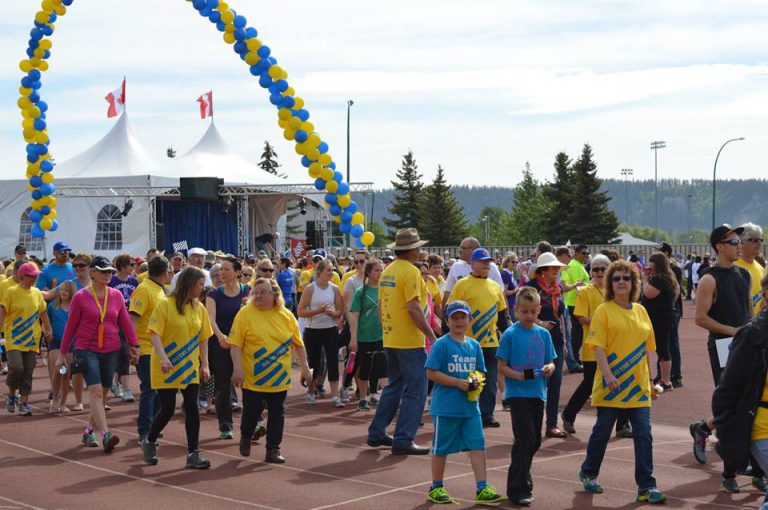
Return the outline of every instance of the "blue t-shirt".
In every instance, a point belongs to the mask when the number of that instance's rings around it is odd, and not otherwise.
[[[438,339],[432,346],[426,362],[425,367],[461,379],[467,379],[470,373],[474,371],[486,372],[482,350],[479,343],[470,337],[465,337],[465,341],[461,343],[452,338],[449,333]],[[466,393],[458,388],[435,384],[432,393],[430,408],[430,415],[435,416],[460,417],[469,417],[480,414],[478,401],[472,402],[468,401]],[[494,384],[494,381],[490,381],[485,384]]]
[[[50,319],[54,341],[59,344],[60,344],[69,314],[69,311],[55,306],[53,301],[50,301],[47,305],[47,313]]]
[[[125,280],[121,280],[117,275],[113,275],[108,285],[110,287],[121,291],[127,308],[130,308],[130,299],[132,294],[138,286],[139,282],[137,277],[131,275]]]
[[[517,322],[503,333],[495,358],[504,360],[512,370],[521,372],[527,369],[540,369],[546,364],[551,362],[557,357],[550,333],[543,327],[535,325],[531,329],[527,329]],[[516,397],[529,398],[538,398],[546,402],[547,386],[547,378],[542,375],[533,379],[525,380],[516,380],[505,377],[505,391],[504,398]]]
[[[286,306],[290,306],[292,302],[292,291],[295,279],[294,278],[294,272],[290,269],[284,269],[279,272],[276,277],[276,281],[281,289],[284,300],[285,300]]]
[[[50,263],[43,268],[38,276],[36,283],[36,287],[41,290],[48,289],[53,289],[65,281],[76,278],[76,274],[71,263],[60,266],[54,263]]]

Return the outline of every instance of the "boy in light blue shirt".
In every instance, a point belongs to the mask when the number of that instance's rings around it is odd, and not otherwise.
[[[450,331],[433,344],[425,365],[428,377],[434,384],[429,412],[433,418],[434,430],[432,449],[432,485],[426,499],[435,503],[454,503],[444,486],[443,481],[447,455],[464,451],[468,451],[477,486],[475,501],[479,503],[495,503],[506,499],[486,483],[486,462],[484,436],[478,400],[468,400],[468,392],[475,389],[469,381],[469,375],[476,371],[486,372],[482,349],[477,341],[465,335],[470,323],[471,309],[465,301],[453,301],[446,307],[445,315]]]
[[[523,286],[517,294],[515,310],[517,322],[503,333],[496,356],[498,361],[498,373],[505,378],[504,398],[510,409],[514,439],[507,483],[507,495],[512,503],[522,506],[529,506],[533,500],[532,493],[533,487],[530,471],[534,455],[541,445],[541,432],[547,392],[547,379],[555,370],[553,361],[556,355],[549,331],[536,323],[541,307],[539,294],[532,288]]]

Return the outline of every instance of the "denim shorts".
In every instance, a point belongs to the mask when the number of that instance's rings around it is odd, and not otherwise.
[[[88,387],[93,386],[100,385],[105,388],[111,387],[118,360],[119,351],[105,353],[83,350],[75,350],[75,358],[83,359],[84,365],[84,369],[82,374]]]

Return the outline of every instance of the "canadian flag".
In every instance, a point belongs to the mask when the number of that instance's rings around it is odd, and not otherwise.
[[[120,115],[125,111],[126,89],[126,80],[124,79],[120,87],[108,94],[105,98],[109,104],[107,115],[110,118]]]
[[[210,91],[202,95],[196,100],[200,105],[200,111],[201,119],[205,119],[207,117],[213,117],[213,110],[212,91]]]

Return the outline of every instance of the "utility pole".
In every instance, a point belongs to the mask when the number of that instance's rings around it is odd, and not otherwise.
[[[657,156],[658,150],[666,147],[666,141],[653,141],[649,147],[654,151],[654,190],[655,212],[655,218],[654,229],[655,241],[659,243],[659,219],[658,215],[659,213],[658,190],[658,163]]]
[[[628,228],[630,224],[629,215],[629,206],[628,183],[628,178],[633,175],[633,169],[625,168],[619,171],[624,178],[625,185],[624,183],[625,193],[625,216],[624,220]]]

